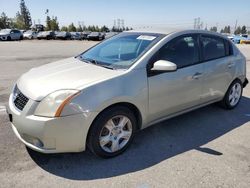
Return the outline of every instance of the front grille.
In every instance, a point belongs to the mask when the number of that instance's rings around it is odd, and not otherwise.
[[[14,104],[16,107],[17,108],[22,111],[25,106],[29,100],[23,93],[22,95],[22,92],[16,87],[18,86],[16,86],[13,93],[13,100]]]

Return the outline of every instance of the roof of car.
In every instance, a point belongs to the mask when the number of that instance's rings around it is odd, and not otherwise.
[[[174,33],[186,34],[193,33],[200,33],[214,35],[226,38],[226,37],[219,33],[215,32],[208,31],[204,30],[185,29],[181,29],[167,28],[161,28],[155,29],[149,28],[147,29],[143,29],[135,30],[125,31],[127,32],[144,33],[152,33],[163,34],[168,35]]]

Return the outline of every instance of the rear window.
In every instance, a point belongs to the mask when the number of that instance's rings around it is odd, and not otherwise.
[[[227,55],[226,53],[226,49],[224,41],[224,39],[218,37],[208,36],[202,36],[201,38],[201,42],[203,49],[203,57],[205,61],[211,60],[223,57]]]

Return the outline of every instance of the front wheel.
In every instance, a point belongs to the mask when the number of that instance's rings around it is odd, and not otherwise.
[[[91,126],[89,134],[87,143],[90,150],[95,154],[101,157],[108,158],[116,156],[120,154],[126,150],[131,143],[133,138],[136,127],[136,120],[134,115],[127,107],[118,106],[109,109],[100,114]]]
[[[222,107],[226,109],[232,109],[236,107],[239,103],[242,96],[242,92],[243,88],[242,84],[240,80],[235,80],[230,86],[222,101],[221,102]]]

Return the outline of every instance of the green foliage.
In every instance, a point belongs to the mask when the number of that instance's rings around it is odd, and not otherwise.
[[[0,18],[0,29],[9,28],[9,24],[10,20],[4,12],[2,12]]]
[[[32,21],[29,10],[28,9],[26,5],[24,0],[21,0],[20,3],[20,17],[22,20],[23,28],[21,29],[26,29],[26,30],[30,29],[31,25],[32,25]]]
[[[62,26],[61,29],[61,31],[66,31],[67,33],[68,29],[66,26]]]
[[[216,31],[218,30],[216,26],[214,26],[210,28],[210,31],[214,32],[218,32]]]
[[[109,32],[109,28],[108,27],[104,25],[104,26],[101,27],[100,31],[103,32]]]
[[[21,15],[19,11],[16,13],[15,21],[15,25],[14,23],[15,27],[16,28],[21,29],[25,29],[25,24],[23,20],[23,16]]]
[[[12,19],[8,22],[11,24],[7,27],[14,27],[19,29],[23,29],[27,30],[30,29],[31,25],[32,25],[32,21],[31,18],[30,13],[26,5],[25,6],[25,2],[26,1],[22,0],[20,2],[20,11],[17,12],[16,15],[15,19]]]
[[[76,28],[72,22],[68,27],[68,31],[71,32],[76,32]]]
[[[241,34],[246,34],[247,32],[246,26],[244,25],[241,29]]]
[[[221,33],[229,33],[230,34],[231,33],[231,29],[230,26],[225,26],[224,29],[221,29]]]
[[[234,33],[236,35],[241,34],[242,28],[241,30],[241,26],[238,26]]]
[[[51,30],[51,25],[50,22],[51,24],[51,20],[50,16],[47,16],[46,19],[46,29],[47,31]]]
[[[53,30],[54,31],[58,31],[59,29],[59,24],[57,18],[58,17],[54,17],[50,18],[50,16],[47,16],[46,19],[46,30],[48,31]]]
[[[83,29],[81,25],[79,25],[76,29],[77,32],[83,32]]]
[[[57,18],[58,17],[52,17],[51,21],[50,22],[50,26],[51,30],[56,31],[60,30],[59,29],[59,24]]]

